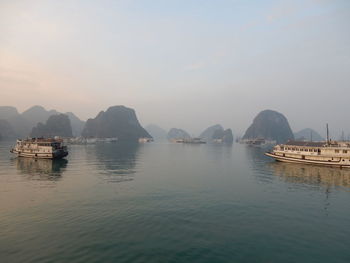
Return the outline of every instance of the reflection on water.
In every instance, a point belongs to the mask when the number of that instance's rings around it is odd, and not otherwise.
[[[118,143],[100,144],[96,144],[94,148],[95,150],[94,154],[96,159],[102,166],[98,168],[100,173],[105,177],[103,178],[109,182],[120,182],[129,181],[133,180],[133,175],[136,171],[135,169],[138,158],[138,152],[140,147],[140,143],[136,143],[116,142]]]
[[[271,162],[270,166],[274,174],[285,180],[286,182],[306,184],[314,185],[331,186],[335,186],[350,187],[350,170],[344,169],[326,167],[309,165],[299,164],[294,164],[278,162]]]
[[[29,179],[32,180],[48,180],[52,181],[59,180],[62,174],[67,166],[68,161],[65,159],[54,160],[46,159],[21,158],[20,158],[15,159],[17,169]]]
[[[232,158],[232,154],[233,144],[208,144],[208,146],[206,149],[206,151],[208,155],[211,158],[217,160],[227,160]]]
[[[255,175],[258,180],[262,182],[268,182],[272,183],[276,175],[288,183],[296,183],[301,184],[322,186],[331,187],[341,186],[342,187],[350,187],[350,170],[320,166],[309,165],[278,162],[264,155],[265,150],[251,147],[246,147],[245,151],[251,167],[256,172]]]
[[[240,145],[244,148],[248,163],[250,167],[254,172],[253,175],[259,182],[266,183],[272,183],[274,179],[272,173],[267,165],[271,159],[268,157],[264,155],[264,154],[266,150],[261,148],[246,146],[248,145]]]
[[[204,145],[198,146],[171,144],[112,144],[70,146],[69,165],[65,160],[59,161],[24,159],[12,159],[6,147],[0,148],[0,248],[1,262],[156,262],[338,262],[349,262],[350,212],[348,208],[349,192],[340,187],[318,187],[310,184],[349,185],[347,170],[278,163],[263,155],[263,151],[237,144],[232,147]],[[60,176],[55,181],[46,179],[55,174]],[[108,182],[125,182],[116,185]]]

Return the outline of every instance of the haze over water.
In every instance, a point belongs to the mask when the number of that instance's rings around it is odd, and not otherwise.
[[[119,143],[69,146],[70,153],[67,159],[55,161],[14,158],[8,151],[14,142],[0,142],[0,248],[1,262],[318,262],[350,262],[350,232],[349,223],[350,171],[329,168],[278,163],[264,156],[262,150],[236,144],[232,146],[216,145],[188,145],[164,143],[139,144]]]

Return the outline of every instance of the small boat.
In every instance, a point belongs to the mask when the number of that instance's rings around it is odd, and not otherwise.
[[[143,137],[142,137],[138,139],[138,142],[141,143],[146,143],[153,142],[153,138]]]
[[[17,154],[18,157],[27,157],[41,159],[57,159],[62,158],[68,155],[67,146],[63,145],[63,140],[58,138],[50,138],[46,139],[42,138],[30,138],[32,139],[17,140],[15,147],[11,149],[11,153]]]

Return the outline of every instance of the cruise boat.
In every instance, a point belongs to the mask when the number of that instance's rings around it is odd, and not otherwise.
[[[343,168],[347,167],[350,168],[350,142],[340,142],[328,140],[324,142],[291,141],[286,142],[288,143],[276,145],[271,152],[265,152],[266,155],[273,158],[278,161],[284,162],[322,165],[338,167]]]
[[[63,145],[63,140],[54,138],[47,139],[41,138],[31,138],[33,139],[17,140],[15,147],[11,149],[11,153],[17,154],[17,156],[22,157],[28,157],[42,159],[57,159],[62,158],[68,155],[67,147]]]

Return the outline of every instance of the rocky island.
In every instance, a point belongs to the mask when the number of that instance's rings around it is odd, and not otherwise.
[[[185,131],[186,130],[175,128],[171,128],[173,129],[170,129],[167,135],[167,139],[171,141],[181,139],[189,139],[191,138],[190,134]]]
[[[254,119],[252,124],[250,126],[246,131],[242,139],[245,140],[262,138],[263,139],[276,141],[278,144],[283,143],[289,140],[293,140],[294,136],[287,119],[284,115],[278,112],[271,110],[264,110],[257,115]]]
[[[33,128],[31,133],[30,136],[34,138],[42,137],[47,138],[52,138],[56,136],[67,138],[73,137],[71,124],[69,119],[67,115],[61,114],[57,115],[53,115],[49,117],[45,124],[39,122],[36,127]]]
[[[101,111],[96,117],[92,119],[88,119],[82,132],[82,136],[86,138],[117,138],[122,141],[136,141],[140,138],[153,138],[140,124],[133,109],[122,106],[112,106],[105,111]]]
[[[217,124],[209,127],[201,133],[199,137],[209,143],[212,142],[228,143],[232,143],[233,141],[233,134],[231,129],[226,129],[226,130],[219,124]]]

